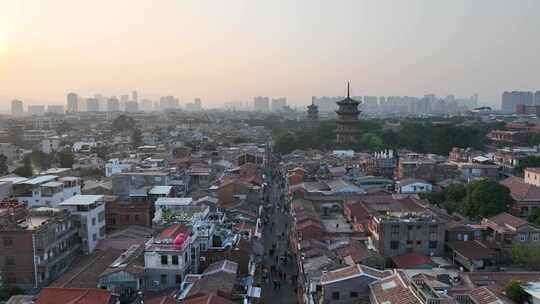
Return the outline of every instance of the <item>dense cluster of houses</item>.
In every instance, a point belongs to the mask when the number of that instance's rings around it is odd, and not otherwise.
[[[258,277],[263,250],[260,217],[265,188],[265,176],[268,154],[267,144],[268,132],[263,128],[246,128],[234,123],[222,123],[219,128],[200,121],[163,129],[173,118],[154,120],[143,117],[139,119],[144,123],[142,145],[134,148],[130,137],[119,134],[102,141],[101,127],[85,122],[93,134],[80,136],[80,129],[61,136],[55,135],[32,139],[35,147],[46,147],[46,153],[69,146],[75,157],[73,168],[54,168],[37,172],[31,177],[23,177],[12,174],[0,177],[0,281],[3,285],[21,288],[27,295],[16,296],[18,303],[155,303],[256,303],[261,293]],[[100,176],[80,176],[84,169],[100,170]],[[105,160],[96,154],[96,146],[108,150]],[[12,156],[14,162],[21,159],[24,149],[18,149]],[[233,138],[242,138],[244,143],[233,143]]]
[[[506,162],[507,170],[496,156],[502,149],[493,154],[467,149],[454,148],[448,156],[427,155],[405,151],[383,151],[375,153],[356,153],[352,151],[336,151],[298,150],[281,157],[281,170],[286,179],[287,198],[292,216],[292,228],[289,234],[290,246],[299,269],[297,294],[299,303],[358,303],[367,302],[383,304],[434,303],[511,303],[504,289],[511,281],[520,282],[533,301],[539,301],[534,287],[540,280],[540,272],[534,272],[512,264],[512,249],[514,245],[540,246],[540,228],[528,222],[527,218],[540,204],[540,168],[525,168],[523,178],[512,175],[507,176],[510,162]],[[457,213],[451,214],[426,200],[423,195],[427,192],[439,191],[455,183],[467,183],[479,179],[492,179],[508,187],[515,203],[511,211],[478,220],[471,220]],[[517,160],[511,168],[517,167]]]

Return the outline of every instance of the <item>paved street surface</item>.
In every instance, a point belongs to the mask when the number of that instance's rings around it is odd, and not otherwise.
[[[268,304],[273,303],[297,303],[297,296],[295,292],[296,282],[295,277],[297,273],[296,265],[292,258],[288,245],[288,236],[287,229],[290,228],[290,218],[287,211],[284,211],[284,202],[280,201],[282,191],[278,182],[274,182],[271,187],[270,194],[270,205],[266,213],[268,221],[264,229],[263,236],[265,251],[263,263],[266,274],[262,288],[262,303]]]

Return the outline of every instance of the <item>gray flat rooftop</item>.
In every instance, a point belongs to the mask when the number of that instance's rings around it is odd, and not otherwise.
[[[103,199],[103,195],[76,195],[72,197],[65,200],[58,205],[63,206],[67,206],[86,205],[90,205],[98,201]]]

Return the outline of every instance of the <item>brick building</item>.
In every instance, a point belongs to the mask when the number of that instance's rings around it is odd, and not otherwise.
[[[39,288],[47,285],[58,277],[70,267],[76,255],[81,249],[81,243],[75,223],[75,218],[66,211],[55,208],[42,207],[27,209],[24,205],[16,203],[1,203],[0,212],[0,274],[7,284],[25,289]]]

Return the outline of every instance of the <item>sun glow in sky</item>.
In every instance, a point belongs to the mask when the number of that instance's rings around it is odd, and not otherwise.
[[[470,0],[437,1],[429,0],[347,0],[337,1],[315,0],[159,0],[0,0],[0,96],[64,103],[66,92],[74,91],[84,96],[93,94],[116,95],[138,90],[143,97],[156,98],[161,95],[175,95],[185,100],[200,96],[206,104],[217,105],[230,100],[249,100],[254,95],[287,96],[292,103],[308,104],[312,95],[338,95],[344,93],[346,80],[351,80],[353,93],[360,95],[400,95],[419,96],[426,94],[469,96],[478,92],[482,102],[498,104],[503,90],[540,90],[540,40],[540,19],[536,16],[540,8],[540,1]]]

